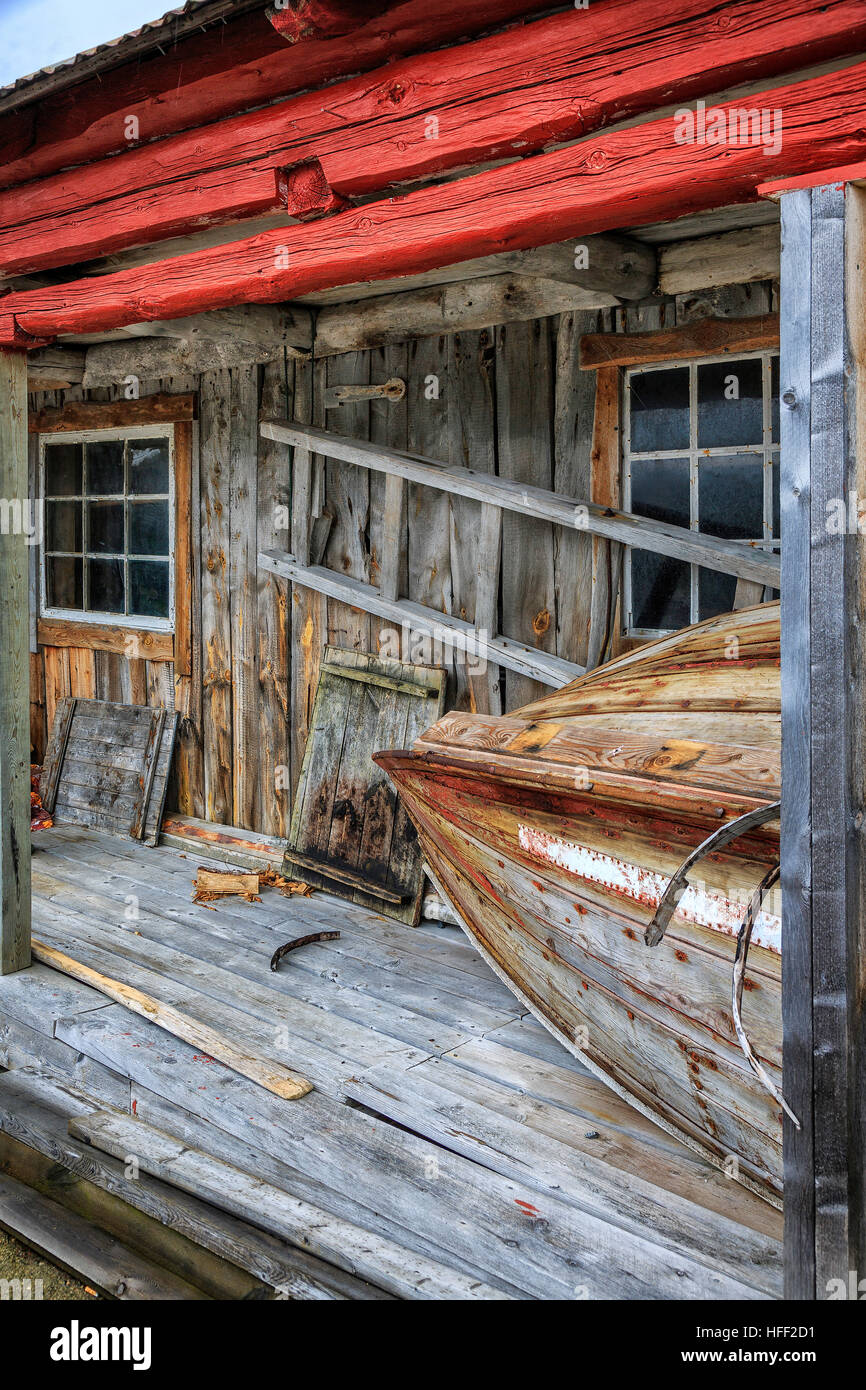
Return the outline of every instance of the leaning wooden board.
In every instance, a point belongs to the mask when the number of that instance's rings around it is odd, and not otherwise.
[[[416,833],[387,776],[372,761],[372,753],[386,748],[407,747],[440,717],[444,706],[446,672],[442,670],[329,646],[325,648],[283,867],[286,874],[414,926],[419,920],[424,877]]]
[[[59,823],[72,822],[125,835],[156,845],[163,811],[178,717],[172,710],[69,697],[59,700],[43,767],[41,793],[44,807]]]

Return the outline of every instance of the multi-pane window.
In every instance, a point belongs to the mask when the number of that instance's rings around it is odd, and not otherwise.
[[[173,608],[172,550],[173,546],[173,437],[170,427],[141,427],[131,431],[42,436],[41,446],[44,531],[42,570],[42,611],[47,617],[74,618],[97,622],[120,622],[130,627],[170,628]]]
[[[624,430],[624,508],[634,513],[737,542],[758,542],[771,549],[779,537],[779,439],[778,354],[763,353],[632,368],[625,375]],[[637,636],[655,636],[733,609],[736,577],[646,551],[632,548],[626,555],[624,597],[626,631]]]

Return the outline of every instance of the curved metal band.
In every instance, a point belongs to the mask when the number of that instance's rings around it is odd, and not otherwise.
[[[655,913],[645,932],[644,938],[646,946],[656,946],[662,941],[667,927],[683,894],[688,886],[688,874],[695,864],[708,854],[720,850],[745,833],[779,816],[781,803],[777,801],[748,812],[723,825],[706,839],[685,859],[668,884]]]
[[[755,1054],[744,1028],[741,1014],[743,989],[746,963],[753,927],[766,894],[776,883],[780,875],[780,867],[777,862],[767,873],[754,892],[739,931],[732,975],[732,1010],[735,1029],[742,1049],[750,1066],[767,1090],[782,1107],[797,1128],[801,1128],[800,1122]]]

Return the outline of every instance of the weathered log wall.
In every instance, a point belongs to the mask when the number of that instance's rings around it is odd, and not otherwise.
[[[585,311],[334,356],[308,365],[291,359],[142,383],[142,393],[197,391],[199,406],[192,466],[193,550],[192,673],[176,683],[173,664],[75,647],[45,647],[31,657],[31,736],[38,759],[59,698],[66,694],[173,707],[182,713],[172,804],[188,814],[277,836],[286,834],[315,691],[320,651],[325,643],[394,653],[395,632],[369,616],[301,588],[289,595],[285,581],[256,568],[257,552],[289,545],[285,524],[293,498],[285,447],[258,437],[258,417],[279,416],[317,423],[342,433],[580,496],[617,486],[618,478],[601,479],[593,450],[596,374],[578,368],[578,342],[584,332],[668,328],[713,314],[737,318],[774,309],[771,284],[758,283],[659,300],[625,310]],[[403,536],[398,592],[414,600],[474,621],[480,505],[410,484],[402,518],[389,514],[384,476],[329,461],[313,460],[311,504],[319,562],[354,578],[381,585],[384,527],[397,524]],[[591,537],[512,515],[505,519],[498,630],[575,662],[587,661],[594,561]],[[326,386],[378,382],[397,376],[408,384],[404,399],[354,402],[323,412]],[[542,686],[513,672],[488,676],[491,709],[510,710],[542,693]],[[451,666],[447,707],[472,709],[475,696],[470,670],[458,663]],[[31,410],[76,399],[113,399],[120,387],[83,392],[79,388],[30,396]]]

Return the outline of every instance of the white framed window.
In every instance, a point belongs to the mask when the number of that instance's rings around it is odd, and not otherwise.
[[[160,424],[40,435],[40,493],[43,504],[43,541],[41,549],[41,612],[44,617],[151,630],[172,630],[174,617],[174,426]]]
[[[628,511],[737,542],[757,542],[769,550],[779,545],[779,448],[778,351],[762,351],[654,364],[626,369],[623,386],[623,506]],[[623,626],[627,636],[652,638],[733,609],[736,577],[631,547],[625,552]]]

